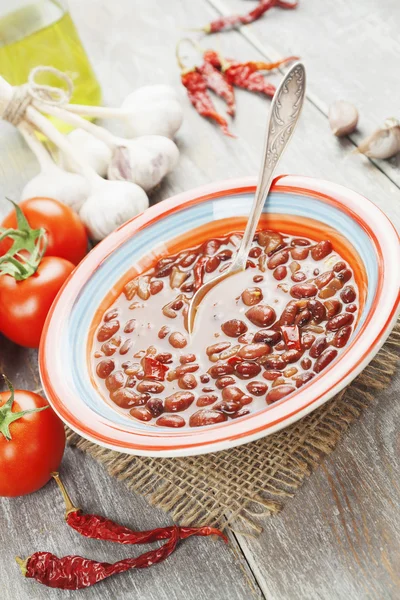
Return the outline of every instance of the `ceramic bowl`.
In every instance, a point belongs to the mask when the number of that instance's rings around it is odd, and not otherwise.
[[[349,189],[327,182],[299,176],[283,176],[276,179],[265,205],[263,218],[266,224],[288,233],[304,235],[319,240],[329,238],[334,242],[334,248],[352,265],[359,288],[362,310],[352,338],[342,354],[318,376],[290,396],[258,412],[239,419],[207,427],[171,430],[138,422],[119,413],[106,403],[91,381],[88,365],[88,344],[100,306],[113,287],[134,264],[144,265],[148,257],[176,246],[176,239],[184,239],[189,247],[195,239],[210,237],[223,228],[228,231],[243,223],[250,209],[256,183],[254,179],[242,179],[211,184],[179,195],[150,208],[142,214],[123,225],[92,250],[70,277],[53,305],[45,326],[40,349],[40,371],[44,389],[53,408],[66,424],[82,436],[100,445],[123,452],[151,456],[183,456],[219,451],[263,437],[289,425],[320,406],[354,379],[378,351],[395,323],[399,307],[399,239],[389,220],[374,204]]]

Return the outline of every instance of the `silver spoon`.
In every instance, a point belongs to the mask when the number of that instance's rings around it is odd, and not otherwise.
[[[306,75],[305,68],[302,63],[296,62],[285,76],[273,98],[270,110],[266,133],[266,137],[258,183],[252,207],[241,243],[236,255],[229,269],[200,287],[193,297],[189,307],[187,322],[188,332],[192,334],[196,314],[200,303],[206,295],[213,287],[234,274],[245,270],[249,252],[265,201],[269,192],[276,166],[291,138],[300,115],[305,95]]]

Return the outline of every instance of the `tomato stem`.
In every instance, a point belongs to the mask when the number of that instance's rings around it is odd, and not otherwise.
[[[12,408],[14,401],[14,387],[8,379],[3,373],[1,378],[3,378],[10,392],[10,396],[4,405],[0,407],[0,434],[3,434],[6,440],[10,441],[12,438],[9,427],[15,421],[26,415],[42,411],[50,407],[47,406],[16,412],[12,412]]]
[[[27,565],[29,558],[28,558],[24,560],[21,558],[17,556],[15,559],[19,566],[22,574],[25,578],[27,574]]]

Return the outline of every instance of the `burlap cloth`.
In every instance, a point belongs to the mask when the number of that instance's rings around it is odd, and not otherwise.
[[[333,450],[341,437],[352,423],[359,418],[363,410],[389,385],[400,357],[400,320],[385,344],[378,354],[353,383],[321,407],[291,426],[259,441],[218,453],[186,458],[147,458],[131,456],[106,449],[87,441],[71,431],[66,432],[69,444],[89,454],[103,465],[112,476],[126,483],[129,488],[143,496],[153,505],[169,512],[175,521],[187,525],[215,524],[222,527],[242,521],[242,525],[260,531],[259,516],[278,512],[286,499],[292,496],[323,458]]]

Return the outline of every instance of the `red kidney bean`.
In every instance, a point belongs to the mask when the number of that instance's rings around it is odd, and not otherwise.
[[[248,329],[247,325],[243,321],[236,319],[231,319],[222,324],[221,327],[222,331],[229,337],[238,337],[242,334],[246,332]]]
[[[114,308],[112,308],[105,313],[104,318],[103,317],[104,322],[108,322],[117,318],[119,313],[118,309]]]
[[[299,388],[306,383],[312,379],[315,375],[314,373],[306,372],[296,376],[295,380],[296,384],[296,388]]]
[[[202,395],[197,399],[196,404],[198,407],[203,407],[208,406],[212,404],[218,400],[218,398],[216,395],[208,394],[206,395]]]
[[[357,311],[357,306],[355,304],[351,304],[347,306],[345,310],[348,312],[353,313]]]
[[[280,331],[276,331],[271,329],[261,329],[254,334],[253,341],[255,343],[265,343],[270,346],[274,346],[276,344],[280,341],[282,336]]]
[[[337,348],[341,348],[345,346],[347,343],[349,339],[352,332],[352,330],[351,326],[345,326],[343,327],[337,331],[331,343]]]
[[[216,255],[214,256],[210,257],[207,261],[205,265],[205,269],[206,273],[211,273],[215,271],[219,266],[221,262],[221,259]]]
[[[216,387],[221,390],[228,386],[236,384],[235,383],[235,379],[231,376],[223,376],[219,378],[218,378],[215,383]]]
[[[156,295],[157,294],[163,289],[164,285],[163,281],[155,280],[154,280],[150,282],[150,292],[152,295]]]
[[[244,407],[235,413],[231,415],[230,415],[232,419],[234,419],[242,417],[247,415],[250,414],[250,410],[248,408],[244,408]]]
[[[295,349],[290,349],[281,354],[281,359],[286,363],[284,364],[290,363],[294,363],[298,361],[301,357],[304,351],[300,351]]]
[[[314,284],[320,289],[321,289],[327,285],[334,277],[334,272],[332,271],[328,271],[323,273],[314,279]]]
[[[114,355],[121,343],[121,338],[118,336],[113,338],[108,341],[103,343],[101,347],[101,351],[108,357]]]
[[[260,304],[251,308],[245,313],[247,318],[255,325],[261,327],[267,327],[271,325],[276,320],[276,315],[274,309],[266,305]]]
[[[295,387],[291,385],[281,385],[272,389],[268,392],[266,396],[266,400],[267,404],[271,404],[280,400],[291,393],[295,391]]]
[[[177,392],[165,398],[164,407],[166,412],[180,412],[187,409],[194,402],[195,396],[190,392]]]
[[[338,272],[342,271],[342,270],[346,269],[346,264],[342,261],[338,261],[333,267],[333,271],[337,273]]]
[[[317,339],[312,346],[309,351],[309,355],[313,358],[316,358],[320,356],[327,346],[327,340],[325,336],[324,336],[317,338]]]
[[[133,343],[131,339],[127,339],[121,347],[119,351],[120,355],[124,355],[128,353],[132,346],[132,342]]]
[[[196,378],[191,374],[189,373],[184,375],[178,379],[178,386],[182,389],[193,389],[197,386],[197,382]]]
[[[247,306],[252,306],[258,304],[263,298],[262,290],[258,287],[250,287],[252,288],[248,288],[243,291],[241,296],[243,303]]]
[[[284,341],[283,340],[276,344],[275,349],[277,351],[284,351],[286,349],[286,345]]]
[[[259,258],[262,252],[261,248],[257,247],[253,247],[249,252],[249,257],[254,258]]]
[[[215,391],[213,387],[207,386],[202,388],[202,392],[206,393],[210,393]]]
[[[302,348],[304,349],[308,349],[311,347],[315,340],[316,339],[315,336],[309,333],[303,333],[301,340]]]
[[[225,250],[219,252],[217,256],[219,257],[221,261],[226,261],[231,259],[232,257],[233,252],[229,249],[225,249]]]
[[[162,392],[165,388],[165,386],[161,383],[156,381],[152,381],[142,380],[137,386],[137,391],[141,393],[156,393],[158,394]]]
[[[107,388],[110,392],[112,392],[124,386],[125,380],[125,375],[123,371],[115,371],[115,372],[109,375],[105,380],[105,384]]]
[[[350,269],[343,269],[345,270],[341,270],[336,276],[339,281],[343,284],[350,280],[352,276],[352,273]]]
[[[159,266],[163,259],[159,261],[155,269],[155,276],[159,278],[161,278],[166,277],[170,275],[173,269],[174,265],[174,259],[170,262],[161,266]]]
[[[284,360],[278,355],[272,355],[268,357],[267,358],[263,364],[266,369],[277,370],[283,370],[286,366],[286,364]]]
[[[136,319],[131,319],[127,321],[124,328],[124,332],[127,333],[131,333],[135,330],[136,324]]]
[[[189,425],[192,427],[196,427],[209,425],[218,423],[223,422],[227,420],[227,415],[219,411],[214,410],[205,408],[191,415],[189,421]]]
[[[133,417],[146,422],[152,420],[153,416],[149,410],[145,407],[137,407],[130,410],[130,415]]]
[[[240,335],[237,341],[242,344],[249,344],[253,342],[254,334],[250,333],[252,332],[248,332],[244,334]]]
[[[273,271],[273,275],[276,280],[280,281],[284,279],[287,275],[287,268],[284,266],[279,266]]]
[[[238,401],[242,398],[244,394],[238,387],[234,386],[230,386],[225,388],[222,390],[222,396],[223,400],[228,401]]]
[[[144,405],[146,402],[146,396],[140,394],[138,395],[128,389],[124,388],[112,392],[110,396],[111,400],[121,408],[125,409],[137,406]]]
[[[196,363],[189,363],[187,364],[181,365],[177,367],[175,371],[178,378],[188,373],[193,373],[199,370],[199,365]]]
[[[249,392],[250,393],[255,396],[260,396],[264,395],[267,391],[268,389],[268,385],[263,382],[259,381],[252,381],[247,384],[246,388]]]
[[[195,286],[194,282],[185,282],[180,288],[181,291],[186,293],[190,293],[194,291],[195,287]]]
[[[210,380],[210,376],[207,374],[202,374],[200,377],[201,384],[202,383],[208,383]]]
[[[147,401],[146,406],[146,407],[150,412],[154,418],[155,418],[161,415],[164,411],[164,406],[163,401],[159,398],[152,398]]]
[[[267,370],[263,373],[263,377],[269,381],[273,381],[281,377],[282,373],[280,371],[272,370]]]
[[[279,322],[280,325],[290,326],[294,324],[296,316],[299,311],[299,307],[297,301],[290,301],[285,308],[282,313]]]
[[[281,265],[285,264],[289,259],[289,250],[285,249],[278,252],[277,252],[271,256],[267,263],[268,268],[272,270]]]
[[[179,332],[174,332],[169,336],[168,340],[171,345],[175,348],[179,348],[180,349],[186,346],[187,345],[187,341],[183,334]]]
[[[261,368],[259,364],[252,362],[244,361],[236,364],[235,370],[238,376],[242,379],[249,379],[256,376],[261,372]]]
[[[326,331],[336,331],[342,327],[346,325],[351,325],[354,320],[354,315],[347,313],[342,313],[331,318],[328,322],[326,326]]]
[[[309,309],[316,324],[318,324],[325,320],[327,316],[326,308],[325,307],[319,300],[314,299],[310,300],[309,300],[307,305]]]
[[[325,302],[324,301],[324,305],[326,309],[326,317],[329,319],[337,314],[341,311],[342,305],[340,301],[336,299],[332,299]]]
[[[333,349],[328,348],[322,353],[316,361],[314,365],[314,369],[313,369],[315,373],[319,373],[329,365],[336,357],[338,353],[338,351]]]
[[[231,342],[219,342],[221,343],[214,344],[206,348],[206,354],[209,356],[214,354],[218,354],[222,352],[231,346]]]
[[[170,332],[170,328],[167,326],[162,326],[158,333],[159,340],[160,339],[164,339]]]
[[[310,241],[305,238],[293,238],[293,240],[291,242],[291,246],[310,246]]]
[[[321,260],[329,255],[332,251],[332,245],[330,241],[326,240],[320,242],[314,246],[311,250],[311,254],[313,259],[317,261]]]
[[[290,253],[291,251],[291,256],[294,260],[298,261],[300,260],[304,260],[308,257],[309,253],[309,248],[305,247],[292,247]]]
[[[312,312],[308,309],[304,309],[296,316],[295,323],[298,327],[302,327],[308,323],[313,317]]]
[[[245,394],[240,398],[240,402],[242,406],[250,404],[253,402],[253,397]]]
[[[203,243],[200,252],[206,255],[214,255],[219,249],[221,245],[221,242],[215,239],[211,239]]]
[[[155,356],[155,359],[159,362],[163,364],[169,364],[173,362],[172,358],[172,354],[167,352],[163,352],[165,353],[160,353]]]
[[[307,279],[306,275],[301,271],[298,271],[291,276],[292,281],[296,282],[301,282]]]
[[[310,369],[311,365],[312,367],[312,362],[310,358],[307,357],[302,359],[300,364],[303,369],[306,370]]]
[[[318,292],[318,288],[312,283],[300,283],[292,286],[290,292],[293,297],[298,298],[309,298],[315,296]]]
[[[103,324],[100,328],[97,333],[97,340],[100,342],[104,342],[110,339],[120,328],[120,324],[118,320],[113,320]]]
[[[333,278],[330,283],[321,290],[320,290],[319,294],[318,294],[320,298],[325,299],[330,298],[335,295],[337,291],[343,287],[343,283],[337,278]]]
[[[238,352],[238,356],[245,359],[252,360],[268,354],[271,352],[271,348],[267,344],[261,343],[255,343],[242,346]]]
[[[164,415],[160,417],[156,420],[156,425],[164,427],[178,428],[182,427],[186,424],[185,420],[182,416],[178,415]]]
[[[180,356],[179,360],[182,365],[193,362],[197,359],[196,358],[195,354],[191,353],[189,354],[188,354]]]
[[[265,278],[261,275],[257,275],[259,276],[254,276],[253,279],[254,283],[259,283],[263,281],[264,279]]]
[[[184,268],[186,268],[190,266],[194,263],[198,256],[198,254],[194,252],[191,252],[185,256],[179,261],[179,265]]]
[[[231,415],[238,411],[242,407],[241,403],[233,400],[228,400],[230,401],[224,401],[220,402],[215,405],[214,404],[213,410],[221,411],[223,413],[229,415]]]
[[[213,366],[208,370],[209,376],[210,374],[213,379],[216,379],[221,376],[230,375],[234,373],[234,367],[229,364],[225,363],[221,363]]]
[[[115,367],[115,364],[113,360],[109,359],[104,359],[97,365],[96,370],[97,375],[102,379],[105,379],[111,374]]]
[[[353,287],[351,286],[348,286],[344,287],[340,294],[340,296],[342,300],[345,304],[348,304],[354,302],[356,298],[356,293]]]

